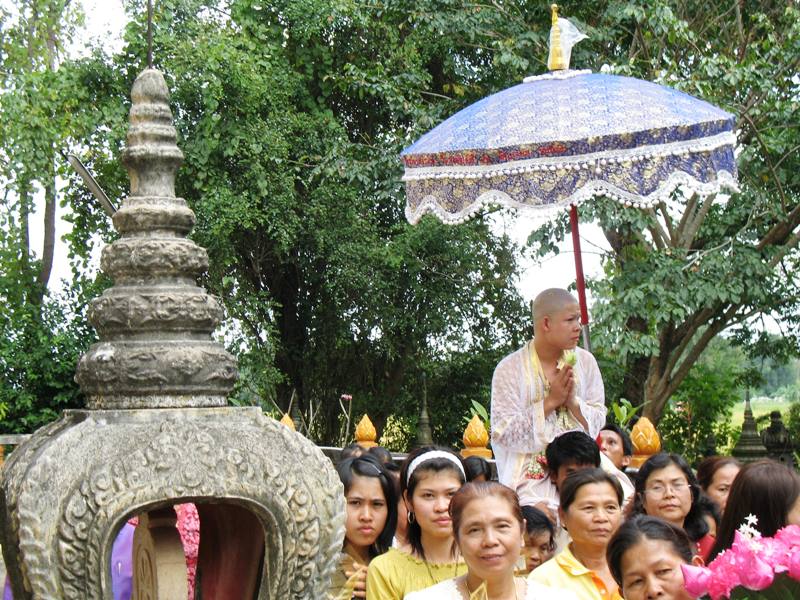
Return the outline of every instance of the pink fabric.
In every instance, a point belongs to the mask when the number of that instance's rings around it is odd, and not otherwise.
[[[197,509],[194,504],[188,503],[174,506],[177,514],[177,528],[179,532],[183,546],[186,559],[187,569],[188,593],[188,600],[192,600],[195,596],[195,582],[198,558],[198,554],[200,538],[200,523]]]

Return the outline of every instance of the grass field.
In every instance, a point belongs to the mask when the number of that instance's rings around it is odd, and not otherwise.
[[[785,421],[790,404],[788,401],[782,401],[774,400],[770,398],[751,400],[751,406],[753,414],[756,419],[761,415],[768,415],[772,410],[780,410]],[[734,407],[732,415],[731,422],[734,427],[740,427],[743,421],[744,407],[744,401],[741,401]]]

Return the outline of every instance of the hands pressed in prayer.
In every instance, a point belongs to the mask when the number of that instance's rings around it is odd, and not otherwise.
[[[352,598],[362,599],[366,598],[366,590],[367,566],[354,562],[352,568],[345,568],[345,575],[348,579],[348,581],[353,581],[353,591]]]

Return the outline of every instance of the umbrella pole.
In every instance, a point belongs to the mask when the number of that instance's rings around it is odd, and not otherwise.
[[[573,204],[570,208],[570,219],[576,274],[576,282],[579,302],[581,317],[583,344],[584,349],[591,351],[589,328],[589,322],[585,288],[585,282],[582,263],[582,258],[580,244],[578,214],[577,205]]]

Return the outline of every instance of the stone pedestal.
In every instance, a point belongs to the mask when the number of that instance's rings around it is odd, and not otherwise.
[[[151,68],[140,75],[133,86],[130,125],[123,161],[130,175],[131,193],[113,219],[122,237],[104,249],[101,267],[116,283],[90,306],[89,315],[101,338],[79,361],[76,378],[88,399],[88,409],[65,411],[59,420],[39,430],[7,459],[0,489],[0,522],[3,551],[16,600],[37,599],[111,600],[110,557],[115,536],[130,516],[142,515],[135,541],[134,594],[136,598],[183,600],[185,588],[174,581],[180,565],[175,552],[171,505],[196,502],[201,525],[197,584],[202,598],[219,600],[323,598],[344,537],[344,502],[342,486],[331,464],[309,440],[263,415],[259,408],[226,408],[226,397],[237,378],[236,360],[210,337],[222,316],[219,302],[196,285],[196,277],[207,268],[207,253],[186,237],[194,222],[194,214],[174,192],[174,175],[183,157],[177,146],[164,76]]]

